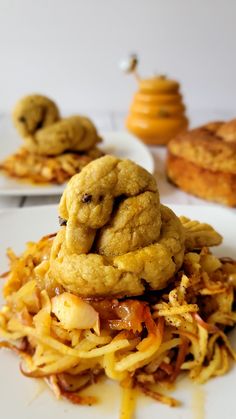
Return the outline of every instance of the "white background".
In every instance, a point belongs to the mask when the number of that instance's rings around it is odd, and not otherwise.
[[[117,111],[126,112],[136,87],[133,77],[122,74],[118,67],[119,60],[129,52],[136,51],[140,57],[140,74],[147,76],[155,72],[166,73],[182,82],[183,90],[190,114],[196,110],[221,117],[236,114],[236,0],[37,0],[0,0],[0,111],[10,110],[20,96],[30,92],[46,93],[56,100],[61,108],[67,111],[102,111]]]

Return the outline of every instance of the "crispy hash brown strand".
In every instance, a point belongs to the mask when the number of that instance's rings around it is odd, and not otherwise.
[[[95,147],[85,153],[70,152],[55,156],[47,156],[36,154],[34,154],[23,148],[14,154],[7,157],[0,165],[0,169],[9,176],[15,178],[30,181],[34,183],[48,183],[63,184],[75,174],[79,172],[91,161],[102,156],[103,154],[100,150]]]
[[[134,406],[134,388],[155,399],[170,406],[178,406],[178,401],[167,395],[162,394],[157,387],[157,383],[173,383],[182,371],[187,372],[192,379],[199,383],[203,383],[212,377],[225,374],[229,368],[230,357],[236,361],[236,353],[232,348],[224,331],[227,326],[232,327],[236,321],[236,313],[233,309],[234,295],[236,284],[236,262],[227,258],[219,259],[212,255],[207,247],[198,252],[189,252],[185,253],[183,267],[172,280],[172,284],[162,291],[145,294],[141,298],[111,299],[83,299],[65,292],[61,285],[42,277],[43,270],[47,271],[53,235],[42,238],[38,243],[29,243],[24,253],[19,258],[9,248],[10,271],[3,275],[6,281],[3,292],[6,302],[0,313],[0,335],[3,340],[0,346],[15,351],[21,358],[21,372],[26,376],[44,378],[57,397],[64,397],[73,403],[90,405],[96,402],[95,398],[83,395],[79,392],[104,376],[119,382],[123,390],[121,417],[131,419]],[[38,269],[42,274],[38,278]]]

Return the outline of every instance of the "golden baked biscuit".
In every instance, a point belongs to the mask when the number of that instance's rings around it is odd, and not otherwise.
[[[228,142],[232,142],[236,143],[236,119],[234,119],[224,124],[222,124],[216,132],[217,135],[222,138],[226,141]]]
[[[103,254],[107,256],[115,256],[138,249],[151,243],[159,236],[160,230],[160,217],[157,216],[157,208],[159,208],[159,197],[157,193],[147,191],[137,196],[127,198],[121,201],[114,212],[111,221],[106,224],[97,234],[96,243],[96,250],[99,254]]]
[[[128,252],[114,258],[113,262],[116,267],[127,272],[131,272],[139,277],[142,283],[146,282],[146,286],[150,289],[161,289],[166,286],[170,278],[180,267],[183,261],[184,249],[184,236],[182,227],[176,215],[168,208],[162,205],[161,205],[160,209],[162,225],[160,234],[156,242],[148,246],[145,246],[133,252]]]
[[[142,294],[146,287],[152,289],[159,289],[165,287],[169,280],[180,267],[182,263],[184,254],[184,230],[179,220],[171,210],[160,205],[157,187],[154,177],[145,170],[131,161],[123,160],[110,156],[105,156],[91,163],[70,180],[60,202],[59,213],[64,225],[58,233],[54,241],[50,261],[50,268],[48,275],[51,280],[56,279],[67,290],[81,296],[129,296]]]
[[[97,143],[102,141],[97,132],[96,128],[90,119],[84,116],[73,116],[68,118],[60,119],[58,108],[49,98],[41,95],[30,95],[21,99],[17,104],[13,113],[13,119],[17,129],[22,136],[24,141],[24,145],[3,160],[0,164],[0,169],[4,174],[8,176],[37,184],[63,184],[75,174],[80,172],[83,167],[91,161],[104,155],[104,153],[96,147]]]
[[[217,122],[208,124],[202,127],[192,130],[173,139],[168,145],[167,172],[169,179],[175,184],[184,190],[197,196],[232,206],[236,206],[236,119],[227,123]]]
[[[191,220],[184,216],[179,217],[179,218],[184,228],[185,232],[185,244],[186,250],[192,250],[204,247],[204,246],[209,247],[219,245],[222,241],[222,237],[219,233],[214,230],[212,226],[206,223],[201,223],[195,220]]]
[[[65,118],[46,128],[38,130],[35,135],[25,138],[25,147],[35,153],[46,155],[59,155],[66,151],[85,151],[90,149],[96,145],[100,140],[95,127],[91,121],[88,118],[79,116],[73,116],[71,117]]]
[[[175,156],[181,157],[203,168],[212,170],[213,172],[219,171],[232,173],[236,173],[236,143],[227,143],[221,138],[213,134],[204,128],[200,128],[188,132],[173,139],[168,146],[169,152]]]
[[[47,127],[53,124],[60,119],[60,114],[57,105],[50,99],[42,95],[34,94],[24,97],[18,101],[13,111],[13,122],[17,130],[22,137],[26,137],[30,135],[34,135],[37,130]]]
[[[80,175],[75,176],[71,179],[65,192],[62,196],[59,207],[59,216],[67,221],[67,226],[66,239],[67,247],[72,252],[87,253],[90,249],[94,239],[97,230],[108,224],[114,205],[114,200],[117,199],[116,203],[118,206],[118,200],[138,195],[147,191],[157,194],[156,204],[159,205],[159,196],[155,180],[149,173],[139,166],[132,162],[127,160],[120,160],[115,157],[110,156],[106,156],[91,164],[89,164]],[[157,212],[157,218],[159,221],[159,230],[160,228],[160,216]],[[77,236],[77,228],[80,228],[80,236]],[[85,236],[85,242],[81,239]],[[84,233],[81,232],[84,228]]]
[[[222,121],[215,121],[208,123],[202,126],[201,128],[206,130],[212,133],[217,133],[217,132],[224,122]]]
[[[84,134],[81,142],[77,144],[77,151],[86,150],[90,149],[92,147],[97,143],[101,141],[100,137],[99,137],[95,126],[89,118],[84,116],[77,116],[76,118],[80,121],[82,125],[84,130]]]

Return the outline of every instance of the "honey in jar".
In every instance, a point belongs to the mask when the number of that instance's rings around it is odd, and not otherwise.
[[[145,79],[140,78],[136,71],[138,61],[137,56],[132,55],[129,60],[128,65],[126,65],[125,71],[134,73],[137,80],[139,89],[134,96],[126,122],[127,129],[145,142],[150,145],[161,145],[165,144],[172,138],[188,128],[188,120],[185,113],[185,107],[182,100],[179,83],[175,80],[171,80],[164,76],[155,76],[151,78]]]

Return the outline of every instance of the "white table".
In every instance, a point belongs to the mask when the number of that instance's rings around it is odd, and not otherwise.
[[[166,204],[183,204],[202,205],[206,204],[206,201],[201,200],[185,193],[172,186],[166,181],[165,172],[165,159],[166,151],[164,147],[150,147],[150,151],[152,152],[155,162],[155,176],[157,180],[161,197],[161,201]],[[28,196],[6,197],[0,196],[0,209],[7,208],[13,208],[47,204],[56,204],[59,202],[60,196]],[[112,130],[117,131],[124,130],[124,124],[125,114],[116,112],[108,112],[104,113],[88,113],[100,131],[110,131]],[[206,111],[200,110],[202,111],[191,112],[191,118],[192,126],[196,126],[210,120],[229,119],[235,117],[236,111]]]

